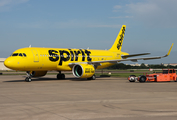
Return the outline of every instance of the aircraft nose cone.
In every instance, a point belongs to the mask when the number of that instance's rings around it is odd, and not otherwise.
[[[4,64],[7,68],[11,68],[13,65],[11,60],[9,59],[11,58],[7,58],[4,62]]]

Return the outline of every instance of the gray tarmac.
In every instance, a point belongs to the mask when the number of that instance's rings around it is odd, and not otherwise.
[[[116,78],[112,77],[98,78],[95,80],[82,80],[76,79],[71,75],[66,75],[67,80],[56,80],[56,75],[48,75],[44,77],[40,78],[34,78],[32,82],[24,82],[25,76],[23,75],[0,75],[0,120],[143,120],[155,119],[158,120],[177,120],[177,82],[170,82],[156,83],[152,82],[144,83],[130,83],[124,78]]]

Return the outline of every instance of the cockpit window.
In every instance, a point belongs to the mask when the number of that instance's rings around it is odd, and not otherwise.
[[[18,56],[18,53],[13,53],[12,56]]]
[[[19,56],[23,56],[22,53],[19,53]]]
[[[10,56],[16,56],[25,57],[28,56],[24,53],[14,53]]]
[[[27,54],[23,53],[23,56],[26,57],[26,55]]]

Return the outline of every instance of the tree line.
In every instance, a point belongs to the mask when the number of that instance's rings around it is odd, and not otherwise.
[[[119,63],[117,64],[116,64],[106,68],[107,69],[151,69],[149,68],[153,69],[157,69],[168,68],[172,68],[177,69],[177,66],[173,66],[169,65],[167,66],[155,64],[149,64],[147,67],[143,62],[140,66],[136,66],[126,65],[123,63]]]

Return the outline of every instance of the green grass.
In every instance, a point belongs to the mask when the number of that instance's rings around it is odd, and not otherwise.
[[[109,75],[110,74],[105,74],[97,73],[94,75],[98,76],[102,75],[106,76],[115,77],[120,77],[127,78],[131,75],[134,75],[138,77],[139,75],[143,75],[143,73],[113,73]]]

